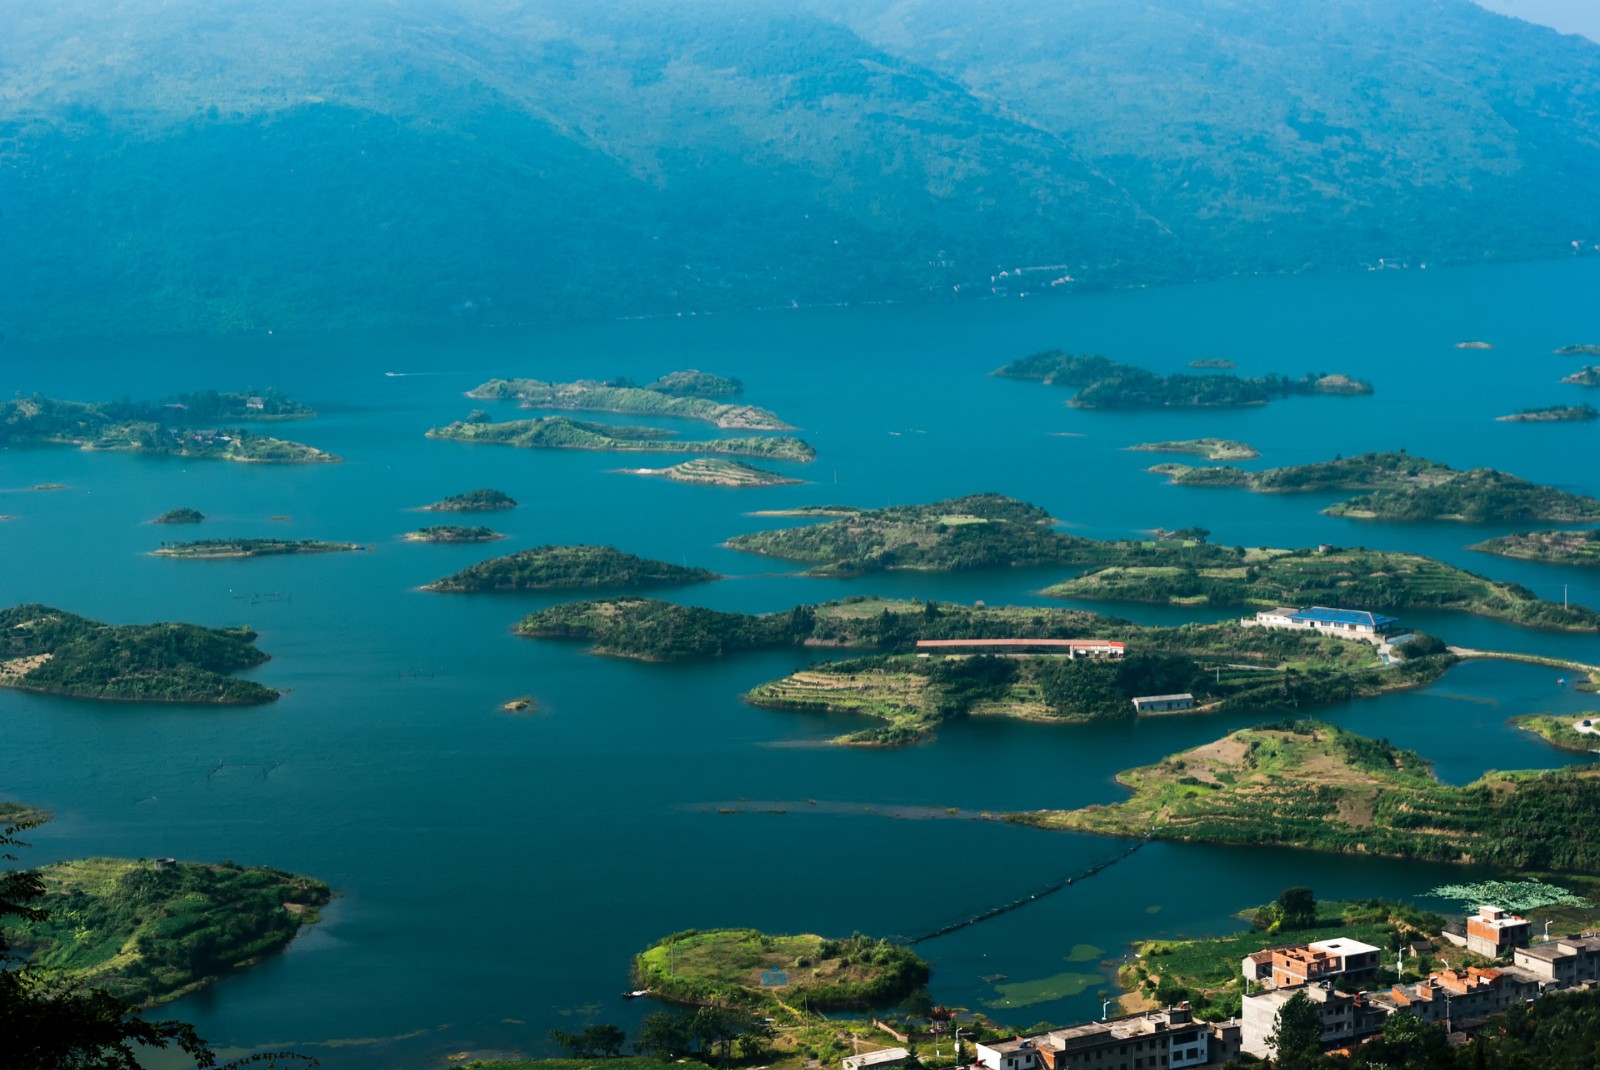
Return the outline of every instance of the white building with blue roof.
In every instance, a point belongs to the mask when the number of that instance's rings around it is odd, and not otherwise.
[[[1314,606],[1299,609],[1283,607],[1258,612],[1253,620],[1245,619],[1242,624],[1284,629],[1313,631],[1338,637],[1376,641],[1396,630],[1399,623],[1397,618],[1362,610],[1341,609]]]

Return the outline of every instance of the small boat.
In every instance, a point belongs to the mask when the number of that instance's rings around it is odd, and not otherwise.
[[[636,999],[650,994],[650,990],[646,989],[626,991],[621,994],[623,999]]]

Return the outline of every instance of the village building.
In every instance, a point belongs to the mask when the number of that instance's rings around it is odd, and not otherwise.
[[[1466,946],[1469,951],[1490,958],[1499,958],[1509,953],[1515,948],[1528,946],[1531,938],[1531,926],[1527,920],[1494,906],[1480,906],[1477,916],[1468,918],[1466,922],[1467,941]]]
[[[1306,944],[1267,949],[1244,957],[1241,971],[1247,981],[1271,983],[1275,987],[1294,986],[1342,977],[1352,981],[1366,980],[1375,974],[1380,964],[1381,949],[1355,940],[1340,938]]]
[[[1243,997],[1241,1011],[1241,1044],[1243,1050],[1262,1058],[1271,1058],[1274,1053],[1269,1039],[1275,1030],[1280,1009],[1297,994],[1303,993],[1317,1009],[1323,1026],[1322,1039],[1324,1047],[1342,1046],[1379,1030],[1387,1016],[1386,1010],[1374,1006],[1364,993],[1349,994],[1336,990],[1329,981],[1316,984],[1274,989],[1255,995]]]
[[[843,1070],[881,1070],[904,1065],[910,1058],[909,1049],[902,1047],[891,1047],[881,1050],[847,1057],[842,1060]]]
[[[1352,610],[1314,606],[1303,608],[1282,607],[1258,612],[1254,618],[1241,619],[1241,625],[1294,630],[1304,630],[1346,638],[1377,640],[1393,632],[1399,623],[1399,619],[1363,610]]]
[[[978,1063],[989,1070],[1072,1070],[1079,1067],[1100,1070],[1176,1070],[1221,1065],[1240,1051],[1240,1027],[1237,1022],[1209,1023],[1195,1021],[1188,1003],[1172,1008],[1073,1026],[1004,1042],[977,1045]]]
[[[1196,704],[1193,694],[1188,693],[1166,695],[1133,697],[1131,701],[1136,713],[1147,713],[1194,709]]]
[[[1505,1011],[1512,1005],[1538,997],[1541,987],[1539,979],[1529,971],[1514,967],[1488,968],[1469,967],[1465,972],[1443,970],[1430,975],[1428,979],[1408,985],[1395,985],[1388,994],[1374,994],[1371,998],[1373,1003],[1391,1013],[1411,1013],[1430,1023],[1445,1022],[1455,1023],[1468,1019],[1477,1019]]]
[[[996,639],[926,639],[917,641],[916,649],[927,652],[950,651],[1061,653],[1073,658],[1083,657],[1120,659],[1126,655],[1124,642],[1096,639],[1048,639],[1000,638]]]
[[[1600,936],[1560,938],[1533,946],[1513,949],[1513,965],[1534,975],[1546,986],[1572,987],[1585,982],[1600,981]]]

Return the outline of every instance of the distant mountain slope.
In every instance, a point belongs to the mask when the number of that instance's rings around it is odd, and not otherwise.
[[[1572,238],[1600,237],[1599,47],[1485,13],[1465,1],[1326,0],[1309,11],[1264,0],[1016,1],[997,14],[957,3],[886,0],[603,5],[554,0],[527,7],[461,0],[422,5],[236,0],[12,0],[0,55],[0,332],[27,334],[434,322],[459,317],[496,322],[852,300],[913,299],[1023,289],[1170,281],[1235,271],[1352,265],[1384,255],[1445,259],[1556,254]]]

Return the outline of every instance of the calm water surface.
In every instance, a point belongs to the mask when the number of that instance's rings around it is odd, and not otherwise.
[[[1390,447],[1600,495],[1596,424],[1496,424],[1513,410],[1583,399],[1557,380],[1583,362],[1550,354],[1561,343],[1600,340],[1600,261],[1255,280],[1052,301],[813,310],[516,331],[114,340],[0,349],[0,387],[86,399],[272,385],[315,405],[322,417],[267,429],[344,455],[344,465],[306,468],[177,461],[44,448],[1,452],[0,604],[37,601],[115,622],[173,619],[257,628],[272,660],[254,675],[288,694],[272,707],[235,710],[108,705],[0,691],[0,796],[49,807],[57,819],[35,833],[34,863],[95,853],[266,863],[327,879],[343,896],[287,953],[167,1008],[223,1047],[296,1046],[332,1067],[437,1066],[446,1052],[544,1052],[547,1029],[610,1020],[631,1027],[648,1007],[619,1001],[631,953],[665,932],[714,925],[910,935],[1035,890],[1122,852],[1120,841],[1013,828],[973,818],[975,811],[1084,805],[1119,798],[1113,774],[1270,716],[1173,718],[1081,728],[978,721],[952,725],[929,745],[888,752],[810,746],[847,728],[845,719],[749,709],[739,695],[810,656],[781,651],[692,665],[649,665],[590,656],[579,645],[518,640],[508,629],[524,613],[565,599],[541,594],[439,596],[415,588],[491,554],[546,543],[593,542],[718,570],[729,578],[667,596],[717,608],[764,611],[860,593],[1038,605],[1055,569],[810,581],[788,565],[723,549],[729,535],[780,524],[750,511],[833,502],[879,507],[992,489],[1040,504],[1075,532],[1101,538],[1200,523],[1226,544],[1297,546],[1326,542],[1418,551],[1553,597],[1600,605],[1600,572],[1497,560],[1465,548],[1504,529],[1362,523],[1319,515],[1333,495],[1274,496],[1165,486],[1131,443],[1216,434],[1251,442],[1265,468]],[[1093,878],[1000,918],[921,945],[935,965],[933,995],[1022,1025],[1094,1016],[1107,983],[1096,963],[1066,961],[1077,944],[1116,960],[1138,936],[1228,931],[1234,913],[1301,882],[1325,896],[1419,896],[1461,868],[1278,851],[1153,844]],[[682,459],[464,446],[421,437],[475,407],[461,392],[491,376],[650,378],[683,366],[741,376],[748,400],[782,414],[820,451],[801,486],[735,491],[640,479],[611,470]],[[1424,690],[1330,708],[1328,719],[1424,752],[1447,782],[1466,783],[1491,767],[1556,767],[1571,758],[1505,725],[1518,712],[1600,710],[1542,667],[1474,662]],[[986,377],[1005,361],[1053,346],[1173,371],[1200,356],[1236,359],[1243,374],[1343,371],[1376,383],[1373,397],[1293,399],[1239,412],[1097,413],[1066,408],[1067,391]],[[181,504],[207,513],[203,535],[323,538],[372,543],[371,553],[225,562],[173,562],[148,556],[164,538],[196,537],[147,522]],[[501,487],[524,504],[486,521],[510,537],[493,547],[406,545],[397,536],[427,521],[411,508],[476,486]],[[1452,613],[1411,618],[1455,643],[1600,660],[1595,636],[1542,633]],[[1090,607],[1162,624],[1229,613],[1101,604]],[[1046,979],[1075,994],[1033,1003],[999,986]],[[540,699],[538,715],[507,715],[499,704],[524,692]],[[1482,338],[1495,350],[1455,350],[1453,342]]]

